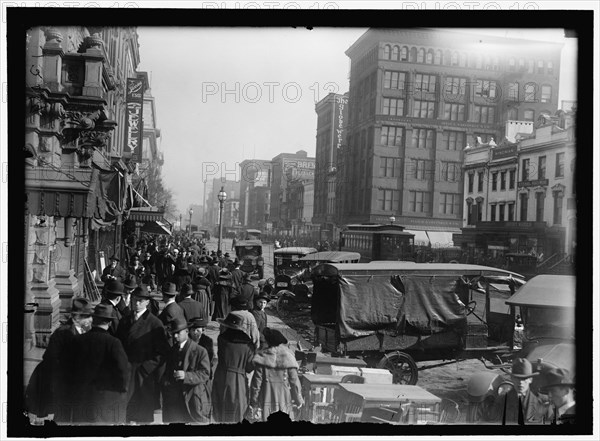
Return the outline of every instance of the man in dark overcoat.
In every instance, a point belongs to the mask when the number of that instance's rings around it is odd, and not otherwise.
[[[161,380],[163,402],[162,411],[163,422],[167,423],[174,422],[185,422],[208,423],[211,409],[210,394],[208,387],[210,376],[210,363],[207,351],[189,338],[189,331],[186,321],[172,321],[169,326],[169,331],[174,341],[173,347],[167,357],[165,371]]]
[[[236,257],[233,263],[234,268],[235,269],[231,270],[233,292],[233,296],[239,295],[241,287],[243,283],[244,279],[244,274],[240,268],[240,263],[238,258]]]
[[[99,304],[94,308],[92,328],[90,332],[76,336],[73,340],[75,359],[72,375],[73,393],[76,404],[73,414],[73,423],[100,424],[124,424],[126,419],[127,397],[127,390],[130,374],[130,368],[127,356],[119,339],[110,335],[108,330],[113,318],[113,309],[111,305]]]
[[[182,288],[180,295],[184,298],[178,303],[183,310],[186,322],[195,317],[199,317],[203,312],[203,305],[196,300],[192,299],[192,295],[194,294],[194,290],[191,285],[185,284]]]
[[[69,320],[54,331],[50,338],[42,359],[32,374],[26,393],[26,400],[28,411],[40,418],[54,414],[54,421],[58,423],[70,423],[72,419],[72,411],[73,405],[70,384],[70,377],[72,370],[73,340],[75,336],[89,331],[92,321],[92,307],[87,299],[80,297],[74,297],[72,303]]]
[[[110,279],[104,287],[104,296],[100,303],[103,304],[112,306],[113,317],[113,321],[109,329],[110,335],[116,336],[119,323],[123,316],[122,311],[129,314],[129,311],[124,309],[124,304],[121,304],[122,297],[124,294],[125,287],[121,281],[116,279]]]
[[[178,293],[175,283],[166,282],[163,286],[162,290],[163,300],[165,305],[158,317],[164,325],[162,326],[167,326],[172,321],[176,320],[185,321],[185,317],[183,309],[176,303],[175,298]]]
[[[118,336],[122,343],[131,365],[131,372],[128,389],[127,422],[153,422],[154,418],[153,411],[159,407],[159,397],[158,378],[159,370],[169,349],[167,338],[162,322],[147,309],[150,302],[151,297],[144,285],[136,289],[132,295],[133,310],[131,315],[122,319],[118,329]]]
[[[110,280],[117,280],[121,281],[125,278],[126,274],[126,270],[119,265],[119,259],[116,255],[110,256],[110,262],[109,266],[105,267],[102,274],[101,278],[102,282],[106,283]]]
[[[255,286],[251,284],[251,277],[249,273],[244,273],[243,282],[240,288],[240,292],[239,296],[247,302],[249,308],[252,308],[254,304],[254,299],[255,295],[258,295],[258,290]]]
[[[214,342],[211,337],[205,334],[204,331],[208,323],[208,318],[204,315],[192,318],[188,323],[188,327],[190,331],[189,337],[201,346],[205,348],[208,354],[211,365],[211,379],[214,372],[214,367],[216,367],[216,359],[214,356]]]

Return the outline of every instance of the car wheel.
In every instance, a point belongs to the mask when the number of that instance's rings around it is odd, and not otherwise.
[[[276,308],[278,313],[280,317],[285,317],[289,315],[294,311],[296,303],[294,296],[288,292],[284,292],[279,295]]]
[[[386,354],[384,356],[379,362],[377,366],[378,368],[387,369],[393,374],[393,383],[398,384],[415,385],[418,380],[418,370],[415,360],[408,354],[403,352],[398,351]]]

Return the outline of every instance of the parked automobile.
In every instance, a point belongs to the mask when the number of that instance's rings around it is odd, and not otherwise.
[[[262,242],[259,240],[241,240],[236,243],[235,248],[236,255],[241,263],[242,267],[250,267],[254,268],[252,274],[256,274],[260,280],[264,277],[264,259],[262,255]]]
[[[402,262],[387,261],[364,264],[320,264],[312,270],[313,292],[311,303],[311,315],[315,328],[315,345],[321,345],[323,351],[339,356],[361,357],[372,367],[389,369],[394,377],[394,383],[416,384],[418,378],[417,361],[487,357],[491,360],[499,360],[503,356],[510,356],[513,346],[514,308],[508,308],[502,303],[525,282],[521,275],[497,268],[475,265]]]
[[[539,275],[532,278],[513,295],[504,302],[518,312],[523,320],[524,331],[522,348],[515,356],[529,360],[539,375],[534,376],[530,388],[537,393],[545,384],[545,373],[551,368],[563,368],[574,374],[575,368],[575,277],[566,275]],[[503,371],[482,371],[469,379],[467,389],[469,400],[468,422],[484,421],[489,422],[497,421],[502,416],[495,411],[499,397],[511,388],[510,377],[510,366],[506,365]]]
[[[285,316],[293,313],[301,309],[309,308],[313,289],[313,285],[310,275],[313,268],[322,263],[358,263],[360,260],[360,254],[355,252],[335,251],[323,251],[321,252],[312,252],[298,259],[298,266],[293,266],[294,270],[293,274],[287,273],[285,269],[280,268],[280,274],[276,279],[275,285],[280,287],[276,292],[280,293],[277,304],[277,309],[280,316]],[[282,267],[285,266],[285,258],[282,261]],[[275,250],[276,255],[281,250]]]

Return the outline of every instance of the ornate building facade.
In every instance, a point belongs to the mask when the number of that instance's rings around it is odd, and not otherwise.
[[[26,98],[25,181],[25,275],[26,283],[25,302],[38,304],[33,320],[35,344],[43,347],[58,324],[61,312],[68,312],[72,296],[84,294],[87,274],[98,269],[95,260],[101,230],[112,229],[111,246],[105,251],[119,254],[120,230],[126,205],[128,175],[133,169],[124,141],[126,112],[125,91],[127,79],[135,76],[140,57],[136,28],[71,27],[35,27],[27,32]],[[90,252],[90,243],[95,243],[94,252]]]

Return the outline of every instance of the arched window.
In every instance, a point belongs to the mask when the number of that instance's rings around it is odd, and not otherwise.
[[[493,60],[493,70],[499,70],[499,59],[498,57],[494,57]]]
[[[540,101],[543,103],[548,103],[551,101],[552,97],[552,87],[549,85],[542,85],[541,88],[541,92]]]
[[[454,51],[452,54],[451,59],[451,65],[454,66],[458,66],[459,64],[459,57],[458,52]]]
[[[527,72],[530,73],[534,73],[535,64],[534,60],[530,59],[531,60],[528,60]]]
[[[536,100],[537,90],[537,84],[535,83],[526,83],[524,87],[524,101],[529,102],[533,102]]]
[[[548,61],[547,64],[547,74],[552,75],[554,72],[553,63],[552,61]]]
[[[422,48],[418,50],[417,57],[417,63],[422,63],[424,62],[425,54],[425,50]]]
[[[543,60],[539,60],[537,63],[537,73],[539,74],[543,74],[544,72],[544,62]]]
[[[408,48],[405,46],[403,46],[401,50],[400,59],[402,61],[408,61]]]
[[[518,109],[516,108],[510,108],[508,111],[508,119],[511,120],[518,120]]]
[[[535,114],[533,109],[525,109],[523,113],[523,119],[526,121],[534,121],[534,118]]]
[[[385,45],[384,50],[384,59],[389,60],[390,58],[390,52],[391,48],[390,45]]]
[[[415,62],[417,58],[417,51],[416,47],[411,47],[409,57],[409,61],[411,62]]]
[[[432,64],[434,56],[432,48],[427,51],[426,58],[426,64]]]
[[[523,58],[519,58],[518,63],[518,70],[521,71],[525,71],[526,69],[525,63],[525,59]]]
[[[463,53],[460,54],[460,61],[459,63],[460,67],[467,67],[467,54],[463,52]]]
[[[487,70],[491,70],[492,68],[492,61],[491,57],[487,56],[485,57],[485,61],[484,68]]]
[[[440,50],[435,51],[434,64],[438,65],[442,64],[442,60],[443,56],[442,55],[442,51]]]
[[[450,65],[451,59],[451,54],[449,50],[446,50],[444,53],[444,58],[443,58],[445,66],[446,65]]]
[[[391,58],[392,60],[396,60],[396,62],[399,58],[399,47],[397,46],[393,46]]]

